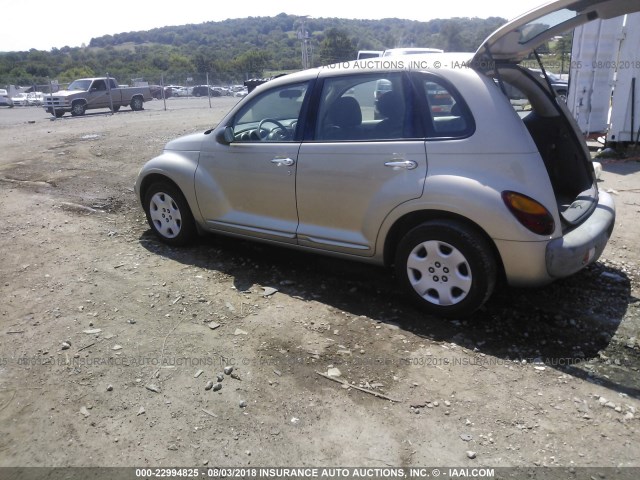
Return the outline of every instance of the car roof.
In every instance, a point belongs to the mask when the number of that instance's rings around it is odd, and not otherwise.
[[[369,72],[379,72],[383,71],[394,72],[411,70],[439,72],[439,71],[462,68],[470,64],[474,56],[474,52],[446,52],[442,53],[432,53],[414,54],[405,56],[379,57],[356,60],[307,69],[278,77],[256,87],[253,92],[258,92],[265,89],[293,83],[306,81],[316,78],[322,78],[328,76],[358,74],[365,74]]]

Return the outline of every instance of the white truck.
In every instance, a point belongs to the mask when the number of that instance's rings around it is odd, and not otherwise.
[[[585,136],[599,136],[606,135],[606,142],[636,143],[640,136],[640,58],[637,53],[640,42],[640,12],[605,20],[597,20],[579,27],[574,32],[568,105]]]
[[[107,108],[116,113],[122,106],[128,106],[135,111],[143,109],[144,102],[152,99],[149,86],[139,87],[120,87],[113,77],[98,77],[80,79],[73,81],[66,90],[62,90],[44,97],[43,106],[46,112],[61,118],[65,113],[70,112],[72,116],[81,116],[89,109],[100,109]]]

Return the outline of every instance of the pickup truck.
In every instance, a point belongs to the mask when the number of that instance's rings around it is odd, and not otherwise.
[[[123,106],[130,106],[133,111],[142,110],[144,102],[152,99],[150,87],[120,87],[114,78],[108,77],[100,77],[96,78],[86,78],[73,81],[66,90],[44,96],[43,106],[46,112],[61,118],[66,112],[70,112],[72,116],[81,116],[89,109],[109,108],[116,112]]]

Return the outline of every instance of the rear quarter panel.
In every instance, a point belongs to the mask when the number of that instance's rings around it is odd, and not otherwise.
[[[535,144],[522,121],[509,102],[492,80],[467,67],[433,72],[448,79],[461,93],[474,116],[476,127],[475,131],[468,139],[426,140],[427,164],[427,174],[423,196],[399,206],[386,219],[381,228],[375,255],[381,254],[388,234],[394,223],[408,213],[421,210],[448,212],[468,219],[484,230],[491,239],[530,242],[545,242],[560,235],[560,223],[554,194],[546,169]],[[556,223],[556,231],[549,237],[542,237],[531,232],[517,222],[502,201],[501,192],[511,190],[530,196],[545,206],[553,216]]]

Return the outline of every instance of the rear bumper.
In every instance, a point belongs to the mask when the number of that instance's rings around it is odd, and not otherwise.
[[[604,192],[600,192],[598,205],[589,218],[578,227],[562,237],[548,242],[546,250],[546,267],[550,276],[554,278],[560,278],[572,275],[586,266],[596,261],[602,253],[612,233],[615,221],[615,205],[610,195]]]
[[[502,261],[508,285],[519,287],[534,287],[548,284],[559,278],[570,276],[594,262],[600,257],[612,232],[615,220],[615,208],[611,195],[600,191],[598,205],[587,220],[574,230],[559,238],[547,241],[533,242],[526,242],[499,240],[494,240]]]

